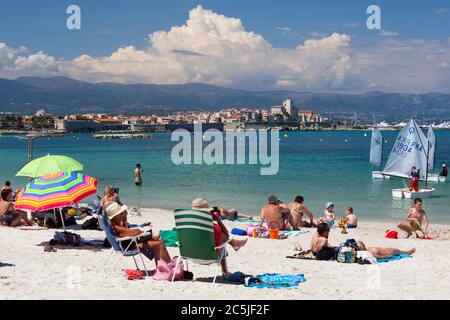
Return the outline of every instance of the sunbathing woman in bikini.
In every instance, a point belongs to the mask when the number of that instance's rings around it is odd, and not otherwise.
[[[411,255],[411,254],[415,253],[416,249],[414,248],[413,248],[409,250],[402,250],[395,248],[372,247],[366,247],[363,242],[359,241],[358,244],[358,249],[362,251],[367,251],[371,253],[374,257],[378,259],[385,258],[390,258],[397,255],[402,254],[407,254]]]

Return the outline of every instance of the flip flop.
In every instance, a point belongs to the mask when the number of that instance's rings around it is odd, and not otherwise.
[[[44,252],[57,252],[57,249],[53,247],[49,246],[47,246],[44,248]]]

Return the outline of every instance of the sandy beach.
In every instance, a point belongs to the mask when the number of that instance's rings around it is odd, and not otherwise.
[[[357,230],[349,230],[348,235],[342,235],[339,229],[333,229],[330,235],[330,243],[336,245],[349,238],[360,240],[371,246],[397,247],[404,249],[415,247],[417,251],[413,258],[375,265],[341,264],[334,261],[310,261],[285,258],[295,252],[296,245],[308,248],[314,229],[306,229],[306,233],[283,240],[257,239],[249,238],[247,245],[235,253],[230,247],[228,264],[231,272],[240,271],[247,274],[276,273],[303,273],[308,281],[292,289],[257,289],[229,283],[220,278],[217,284],[210,286],[216,266],[203,266],[190,263],[188,269],[194,273],[194,281],[175,282],[157,281],[150,278],[134,281],[127,280],[122,269],[134,267],[132,258],[124,259],[110,275],[105,276],[97,271],[109,253],[109,249],[85,247],[57,247],[57,252],[44,252],[45,245],[53,236],[54,230],[27,231],[5,227],[0,228],[0,242],[2,246],[0,253],[0,299],[190,299],[370,299],[448,299],[450,295],[450,227],[443,225],[431,225],[431,233],[437,240],[404,239],[392,240],[384,238],[385,229],[392,228],[392,223],[361,221]],[[155,230],[165,230],[174,227],[172,212],[158,209],[142,209],[142,217],[130,217],[130,223],[152,222]],[[76,230],[82,237],[104,239],[104,233],[97,231]],[[228,228],[245,227],[245,223],[225,222]],[[168,248],[171,256],[178,255],[178,248]],[[155,267],[154,262],[146,260],[148,269],[152,271]]]

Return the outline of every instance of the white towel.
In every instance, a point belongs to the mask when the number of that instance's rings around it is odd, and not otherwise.
[[[357,251],[357,258],[365,260],[370,261],[371,264],[377,264],[377,259],[368,251]]]

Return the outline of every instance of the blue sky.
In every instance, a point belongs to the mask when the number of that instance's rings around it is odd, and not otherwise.
[[[202,9],[230,19],[239,19],[245,32],[251,32],[262,37],[270,46],[279,50],[278,54],[266,56],[266,60],[286,58],[286,63],[269,72],[248,66],[249,71],[262,74],[264,81],[255,81],[249,74],[220,76],[216,74],[205,75],[205,71],[184,70],[181,59],[168,62],[173,68],[162,72],[174,72],[174,68],[182,69],[187,73],[179,79],[168,77],[160,79],[155,75],[123,77],[127,71],[124,65],[122,75],[115,75],[118,82],[175,82],[198,81],[234,87],[244,87],[250,89],[272,89],[280,86],[289,89],[302,89],[334,91],[362,91],[370,89],[413,91],[441,91],[445,89],[444,82],[449,79],[443,75],[431,86],[420,87],[420,80],[413,84],[405,78],[400,85],[383,86],[384,80],[372,81],[368,78],[379,77],[374,66],[368,67],[367,61],[377,60],[378,64],[391,55],[390,47],[408,48],[406,55],[416,55],[409,63],[398,55],[398,70],[414,73],[404,76],[413,79],[428,75],[426,70],[419,70],[417,64],[438,52],[432,68],[440,66],[448,73],[450,69],[446,69],[450,39],[450,1],[275,1],[271,0],[257,1],[214,0],[202,1],[180,0],[153,1],[135,0],[126,1],[86,0],[64,1],[60,0],[20,1],[3,0],[0,5],[0,42],[18,57],[26,57],[42,51],[43,55],[28,60],[25,67],[0,69],[0,77],[11,78],[29,73],[33,75],[53,75],[62,74],[90,81],[103,81],[113,67],[104,65],[105,61],[97,61],[98,73],[82,78],[85,72],[78,63],[77,67],[68,63],[84,54],[93,58],[109,57],[120,48],[131,46],[136,50],[148,51],[151,46],[148,36],[154,32],[163,31],[168,32],[171,27],[185,25],[191,11],[201,5]],[[301,53],[301,59],[294,50],[308,40],[315,40],[329,37],[334,33],[348,36],[350,40],[341,38],[347,51],[332,52],[317,61],[318,65],[337,60],[341,60],[341,65],[331,64],[341,71],[332,82],[327,75],[323,82],[315,79],[316,75],[304,75],[304,68],[300,66],[296,74],[288,75],[286,79],[281,79],[280,73],[293,63],[290,59],[299,59],[299,65],[309,64],[310,54]],[[70,31],[66,28],[66,7],[71,4],[80,5],[82,13],[82,30]],[[366,7],[371,4],[380,5],[382,16],[382,30],[367,30],[366,25]],[[190,45],[178,48],[175,44],[175,51],[192,51],[212,58],[216,53],[201,51]],[[45,69],[42,64],[32,70],[30,63],[45,60]],[[364,76],[365,85],[357,86],[361,72],[368,72]],[[220,73],[220,68],[213,64],[211,58],[207,63],[212,63],[211,68]],[[351,61],[351,66],[343,65],[346,56]],[[242,68],[240,63],[235,63],[236,73]],[[205,43],[199,43],[198,48],[206,48]],[[293,51],[285,57],[284,49]],[[152,74],[159,70],[147,69]],[[200,39],[203,35],[197,34],[195,39]],[[315,78],[309,84],[306,79]],[[208,19],[204,14],[199,19]],[[129,56],[141,53],[134,51]],[[27,50],[19,50],[23,45]]]

